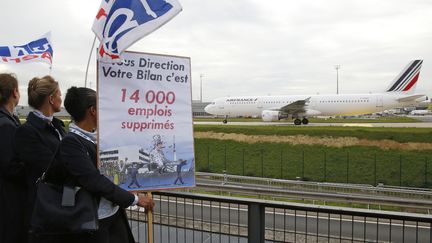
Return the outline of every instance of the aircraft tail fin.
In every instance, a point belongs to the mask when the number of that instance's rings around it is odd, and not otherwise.
[[[393,81],[390,86],[386,89],[386,92],[405,92],[410,93],[414,92],[419,76],[421,67],[422,67],[423,60],[414,60],[409,63],[403,70]]]

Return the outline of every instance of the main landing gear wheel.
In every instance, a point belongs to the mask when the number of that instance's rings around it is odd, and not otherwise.
[[[300,119],[296,118],[294,121],[294,124],[297,125],[301,125],[302,121]]]
[[[309,121],[307,118],[303,118],[302,121],[303,124],[306,125],[310,122]]]

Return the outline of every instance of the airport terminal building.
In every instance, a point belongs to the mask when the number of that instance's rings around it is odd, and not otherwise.
[[[192,103],[192,109],[193,117],[212,117],[212,115],[205,112],[204,108],[212,102],[202,102],[199,100],[193,100]]]

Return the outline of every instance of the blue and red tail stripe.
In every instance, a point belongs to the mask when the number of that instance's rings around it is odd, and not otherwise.
[[[419,77],[420,70],[423,62],[423,60],[415,60],[410,63],[404,70],[395,80],[396,80],[390,87],[387,91],[388,92],[396,92],[407,91],[411,89],[416,83]]]

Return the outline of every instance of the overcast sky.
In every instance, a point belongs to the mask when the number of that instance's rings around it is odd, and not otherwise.
[[[336,75],[335,64],[341,65],[339,72],[339,93],[382,92],[407,63],[414,59],[425,59],[416,91],[432,95],[432,0],[324,0],[304,1],[282,0],[263,1],[253,0],[179,0],[183,7],[183,11],[160,29],[136,43],[127,50],[192,57],[192,98],[199,99],[200,74],[203,82],[203,100],[208,101],[219,96],[250,95],[315,94],[336,93]],[[63,92],[72,85],[83,86],[87,61],[94,35],[90,30],[101,0],[1,0],[2,20],[0,24],[0,46],[25,44],[51,30],[54,53],[52,75],[59,81]],[[18,75],[22,97],[20,104],[27,104],[26,89],[28,80],[33,77],[48,74],[49,70],[47,64],[36,64],[17,65],[0,64],[0,72],[13,72]],[[96,85],[96,61],[93,55],[89,75],[89,83],[93,89]]]

